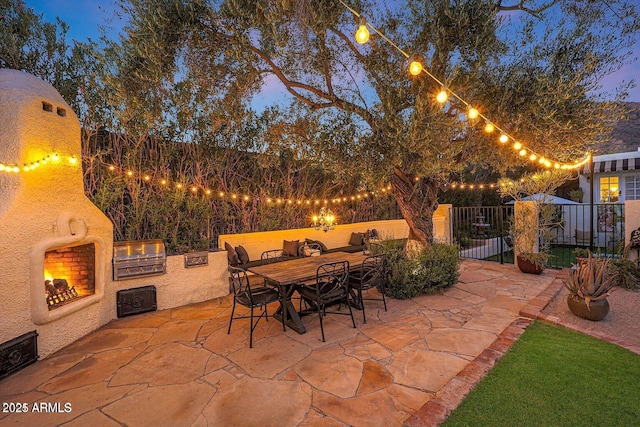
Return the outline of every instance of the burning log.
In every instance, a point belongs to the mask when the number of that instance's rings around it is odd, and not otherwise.
[[[49,280],[45,280],[46,299],[48,307],[50,310],[57,307],[78,297],[79,296],[74,286],[70,287],[66,279],[53,279],[53,281]]]
[[[53,297],[56,293],[57,295],[57,291],[51,280],[45,280],[45,289],[47,297]]]

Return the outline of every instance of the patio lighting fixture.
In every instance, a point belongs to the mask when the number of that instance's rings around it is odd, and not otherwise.
[[[437,102],[441,103],[441,104],[445,103],[448,99],[448,94],[445,89],[443,89],[437,94],[436,98]]]
[[[318,215],[313,215],[313,226],[317,231],[321,230],[325,232],[329,231],[334,229],[336,224],[335,220],[335,216],[331,209],[325,209],[325,207],[322,207]]]
[[[358,30],[356,31],[355,36],[356,41],[360,44],[364,44],[368,42],[370,35],[370,33],[366,25],[366,21],[364,17],[360,17],[360,24]]]
[[[422,72],[423,68],[422,64],[417,60],[415,59],[410,62],[409,69],[409,73],[414,76],[418,75]]]
[[[421,63],[415,59],[410,61],[409,70],[410,74],[416,76],[423,72],[443,88],[437,95],[436,99],[439,103],[443,104],[447,101],[449,94],[459,101],[462,104],[470,108],[467,113],[468,119],[473,120],[480,117],[486,121],[485,132],[490,133],[496,129],[500,131],[501,135],[499,141],[504,144],[510,140],[515,141],[515,138],[509,135],[493,123],[476,109],[471,107],[470,104],[457,94],[449,89],[444,90],[444,84],[435,76],[425,69]],[[346,4],[344,0],[338,1],[350,12],[359,19],[359,27],[355,34],[356,41],[361,44],[366,43],[369,39],[369,27],[382,39],[386,41],[408,59],[411,59],[411,55],[403,50],[383,33],[370,23],[366,21],[364,17],[355,10]],[[553,163],[553,168],[560,169],[575,169],[580,167],[588,162],[590,158],[590,153],[587,153],[582,159],[572,162],[557,162]],[[549,160],[549,162],[540,162],[540,165],[550,168],[552,164]],[[529,148],[525,148],[527,152],[534,154],[536,159],[539,155],[535,153]],[[528,157],[532,161],[533,157]]]

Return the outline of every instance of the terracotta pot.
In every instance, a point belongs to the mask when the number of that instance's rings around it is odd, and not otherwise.
[[[523,273],[534,274],[541,274],[544,269],[544,267],[539,267],[535,264],[529,261],[518,256],[517,255],[516,259],[518,267]]]
[[[607,316],[610,307],[608,301],[605,299],[595,301],[591,301],[588,308],[585,299],[571,294],[567,296],[567,304],[572,313],[579,317],[589,320],[596,321],[602,320]]]

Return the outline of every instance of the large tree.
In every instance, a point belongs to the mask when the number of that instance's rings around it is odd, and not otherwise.
[[[597,82],[629,60],[629,51],[637,36],[638,22],[633,2],[614,0],[598,2],[586,0],[409,0],[402,2],[354,0],[132,0],[123,2],[123,11],[131,18],[119,48],[119,61],[113,72],[114,84],[127,92],[125,110],[140,105],[154,105],[155,119],[180,121],[181,111],[162,111],[166,89],[179,83],[193,92],[184,108],[197,109],[199,103],[213,103],[226,112],[215,117],[215,127],[234,120],[257,92],[276,82],[287,92],[298,115],[322,124],[342,120],[359,131],[351,138],[340,138],[338,143],[316,146],[312,138],[299,138],[299,152],[317,156],[373,188],[391,182],[392,192],[410,228],[410,238],[427,246],[433,241],[432,215],[438,205],[437,193],[453,176],[471,168],[494,168],[501,172],[527,162],[511,147],[515,141],[522,141],[532,153],[565,163],[581,157],[606,135],[621,111],[616,104],[602,102],[624,97],[631,82],[623,82],[616,94],[602,93]],[[486,135],[480,122],[464,118],[469,103],[515,139],[501,146],[496,135]],[[358,45],[352,36],[358,24],[354,11],[363,15],[377,30],[366,45]],[[428,73],[409,76],[405,52],[421,59]],[[455,93],[444,106],[434,100],[442,84]]]

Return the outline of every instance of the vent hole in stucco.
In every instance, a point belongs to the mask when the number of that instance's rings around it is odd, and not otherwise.
[[[54,111],[53,110],[53,105],[49,103],[44,101],[42,103],[42,107],[43,111],[50,112]]]
[[[66,117],[66,110],[63,108],[57,107],[57,112],[58,116],[62,117]]]

